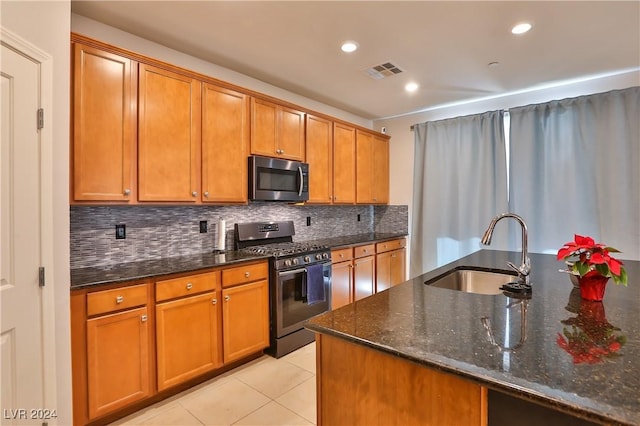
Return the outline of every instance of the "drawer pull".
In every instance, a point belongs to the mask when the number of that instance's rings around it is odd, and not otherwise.
[[[363,253],[367,253],[367,249],[363,249]]]
[[[344,255],[342,254],[339,255],[340,258],[344,258]]]
[[[186,288],[187,290],[191,290],[193,286],[192,283],[191,284],[190,282],[186,284]]]
[[[245,272],[244,276],[246,277],[244,278],[249,278],[250,274],[250,273],[248,270],[247,272]]]
[[[124,297],[120,295],[116,297],[116,304],[119,304],[123,302],[124,301]]]
[[[227,302],[230,300],[230,296],[228,295],[226,295],[224,299],[226,303]]]
[[[147,320],[147,315],[145,314],[144,313],[141,317],[141,322],[146,322]]]
[[[213,299],[212,300],[212,304],[215,305],[217,304],[217,299],[215,298]]]
[[[125,189],[124,191],[124,195],[126,196],[130,195],[131,191],[130,189]]]

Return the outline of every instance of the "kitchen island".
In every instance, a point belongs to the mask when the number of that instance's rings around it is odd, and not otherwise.
[[[640,424],[640,262],[625,261],[629,279],[628,287],[618,286],[610,280],[603,303],[583,301],[567,275],[557,271],[565,265],[552,255],[531,254],[533,294],[530,299],[468,293],[429,286],[424,283],[459,267],[468,266],[494,271],[507,271],[506,261],[519,263],[520,253],[482,250],[385,291],[315,318],[306,325],[317,334],[318,374],[318,424],[501,424],[536,424],[545,421],[551,424]]]

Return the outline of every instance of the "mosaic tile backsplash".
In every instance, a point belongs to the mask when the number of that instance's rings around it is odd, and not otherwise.
[[[70,206],[70,221],[71,269],[93,266],[106,266],[136,261],[210,252],[216,247],[218,221],[222,219],[226,221],[225,238],[227,249],[233,249],[233,223],[260,221],[293,220],[296,232],[294,241],[300,241],[373,232],[408,232],[408,206],[298,206],[276,203],[256,203],[243,206]],[[126,239],[115,239],[115,224],[126,224]],[[208,233],[199,233],[199,221],[208,221]],[[312,224],[307,227],[307,216]]]

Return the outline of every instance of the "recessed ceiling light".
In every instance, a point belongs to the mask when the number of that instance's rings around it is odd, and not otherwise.
[[[511,32],[514,34],[522,34],[528,32],[532,27],[532,25],[528,23],[524,22],[516,25],[512,28]]]
[[[359,46],[358,42],[352,41],[346,41],[342,44],[341,49],[342,51],[347,53],[351,53],[357,50]]]
[[[408,92],[415,92],[418,88],[419,87],[417,83],[413,82],[410,82],[405,85],[405,90]]]

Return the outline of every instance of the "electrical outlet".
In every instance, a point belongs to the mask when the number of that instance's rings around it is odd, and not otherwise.
[[[359,214],[357,214],[357,221],[360,222],[361,220],[361,215]]]
[[[199,232],[202,233],[207,233],[208,231],[208,222],[205,220],[199,222]]]
[[[306,218],[306,226],[311,226],[311,218],[312,217],[308,216]]]
[[[117,224],[115,225],[116,231],[115,238],[118,239],[125,239],[126,237],[126,225],[124,224]]]

